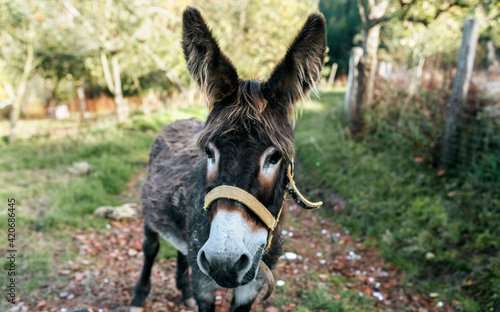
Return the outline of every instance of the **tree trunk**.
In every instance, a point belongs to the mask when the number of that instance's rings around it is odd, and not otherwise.
[[[360,118],[359,113],[356,109],[357,108],[356,101],[357,92],[358,86],[358,64],[363,53],[363,49],[359,47],[354,47],[349,61],[349,68],[347,86],[346,90],[344,110],[345,110],[347,119],[351,124],[352,121]]]
[[[425,62],[425,58],[422,54],[421,56],[420,54],[419,61],[416,67],[412,68],[411,72],[410,81],[408,89],[408,95],[411,96],[415,95],[417,89],[420,85],[423,71],[423,67]]]
[[[380,39],[380,34],[381,24],[376,21],[383,17],[390,0],[383,0],[376,4],[374,0],[368,0],[368,7],[369,11],[366,10],[361,0],[358,0],[357,3],[359,11],[364,27],[364,34],[365,40],[363,44],[363,55],[358,64],[358,77],[357,81],[358,85],[356,95],[356,105],[354,112],[351,116],[351,132],[354,133],[360,131],[363,124],[363,108],[371,105],[373,98],[374,83],[377,66],[377,52]]]
[[[474,60],[478,37],[478,21],[474,19],[466,19],[464,23],[463,32],[463,37],[459,53],[457,69],[453,82],[453,86],[450,99],[447,105],[447,117],[443,144],[440,163],[442,168],[448,168],[456,158],[454,157],[459,138],[460,120],[460,115],[463,110],[464,104],[466,100],[473,68]]]
[[[357,66],[358,70],[357,88],[355,96],[355,103],[354,113],[351,118],[351,131],[355,133],[360,131],[363,125],[363,109],[370,106],[373,100],[373,92],[375,76],[377,65],[377,50],[379,42],[380,28],[380,24],[369,29],[367,38],[364,44],[363,54]]]
[[[358,65],[359,75],[359,81],[361,88],[358,88],[358,101],[360,101],[359,105],[363,107],[368,107],[373,102],[373,95],[374,83],[377,66],[377,52],[380,41],[380,25],[376,25],[368,30],[368,34],[364,46],[363,56]]]
[[[32,68],[34,56],[34,52],[33,43],[31,39],[29,39],[27,45],[27,56],[22,76],[21,76],[12,106],[12,109],[10,113],[10,128],[9,143],[15,143],[17,136],[17,124],[19,117],[21,105],[25,92],[28,78]]]
[[[245,26],[246,20],[247,8],[248,4],[248,0],[243,0],[241,1],[240,10],[239,27],[239,31],[242,32],[243,32]]]
[[[106,83],[108,88],[111,93],[113,93],[115,88],[112,80],[108,62],[107,57],[107,56],[104,50],[102,50],[101,53],[101,62]]]
[[[120,71],[119,66],[117,54],[114,54],[111,59],[113,69],[114,83],[115,88],[114,91],[114,95],[117,112],[118,122],[123,122],[128,115],[128,107],[127,102],[123,100],[123,97],[121,85]]]
[[[79,99],[80,107],[80,113],[81,119],[85,119],[86,107],[85,95],[84,90],[84,82],[82,82],[80,86],[77,87],[77,95]]]
[[[495,52],[495,48],[494,44],[492,40],[489,40],[487,43],[488,55],[487,53],[488,65],[488,72],[490,73],[494,73],[494,72],[499,70],[500,68],[499,62],[496,59]]]
[[[336,73],[338,68],[338,64],[337,63],[333,63],[331,69],[331,70],[327,84],[327,88],[330,89],[334,86],[333,85],[335,78]]]

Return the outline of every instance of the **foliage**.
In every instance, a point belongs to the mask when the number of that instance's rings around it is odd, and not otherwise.
[[[423,102],[417,98],[415,110],[401,114],[401,104],[405,99],[400,98],[384,112],[381,106],[367,118],[368,131],[354,140],[350,139],[344,128],[343,114],[340,110],[343,93],[323,94],[325,104],[312,103],[315,114],[306,111],[296,131],[298,154],[305,171],[315,173],[308,175],[310,182],[333,189],[348,201],[347,207],[339,212],[332,212],[336,220],[359,235],[373,236],[377,238],[376,244],[382,251],[386,258],[406,270],[409,279],[418,284],[423,292],[437,292],[446,299],[459,299],[470,306],[496,307],[500,304],[497,294],[500,284],[498,280],[500,233],[498,225],[500,221],[500,197],[498,179],[488,180],[470,171],[458,172],[453,176],[435,169],[432,151],[439,148],[436,144],[442,131],[443,115],[428,114],[427,108],[439,106],[437,102]]]
[[[339,66],[339,73],[347,74],[350,51],[355,44],[353,40],[356,35],[361,31],[361,21],[357,4],[357,0],[347,0],[337,1],[321,0],[319,3],[319,9],[324,15],[327,22],[328,50],[329,61],[326,65],[331,65],[331,63],[337,63]]]
[[[286,49],[297,33],[309,14],[317,10],[318,0],[309,0],[305,1],[293,0],[287,2],[276,0],[252,1],[231,1],[227,2],[213,1],[200,1],[194,0],[193,5],[198,7],[212,29],[220,45],[223,52],[227,54],[236,67],[241,77],[245,79],[263,79],[270,74],[276,63],[285,55]]]
[[[50,0],[35,2],[17,0],[0,2],[0,19],[2,42],[0,57],[0,66],[7,73],[0,76],[0,93],[2,101],[7,95],[3,87],[7,81],[14,88],[26,55],[25,38],[28,33],[34,36],[36,64],[34,74],[45,80],[46,95],[41,95],[43,101],[46,97],[60,101],[70,100],[75,94],[74,90],[67,91],[62,89],[74,89],[76,85],[86,85],[87,95],[94,96],[107,87],[101,56],[102,51],[109,57],[116,55],[120,66],[122,88],[125,95],[144,95],[150,90],[180,89],[184,93],[190,81],[185,64],[181,46],[181,14],[188,4],[198,6],[218,37],[223,50],[231,57],[243,78],[264,78],[282,57],[291,41],[308,14],[316,10],[317,0],[283,2],[274,0],[241,2],[232,1],[221,4],[215,1],[164,1],[158,0],[138,1],[66,1],[62,2]],[[30,26],[34,31],[28,32]]]
[[[431,0],[419,1],[390,1],[388,11],[380,20],[383,24],[381,38],[380,57],[386,61],[410,67],[415,67],[419,57],[434,57],[440,60],[439,66],[446,68],[454,64],[461,39],[461,28],[465,17],[480,19],[480,36],[482,43],[487,41],[500,42],[500,27],[498,27],[500,7],[492,1],[484,0],[448,1],[444,2]],[[359,0],[325,1],[319,2],[319,9],[327,18],[329,55],[328,65],[334,62],[339,63],[339,72],[346,74],[351,47],[363,44],[360,34],[362,26],[357,4]],[[486,45],[480,44],[478,53],[483,59],[478,58],[477,64],[483,65],[486,52]],[[368,6],[367,1],[360,0],[366,9]]]

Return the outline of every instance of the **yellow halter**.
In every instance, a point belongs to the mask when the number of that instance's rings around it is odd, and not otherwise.
[[[222,198],[235,200],[243,204],[255,213],[269,229],[267,244],[264,251],[267,252],[271,244],[274,231],[279,223],[280,217],[284,208],[287,194],[288,192],[298,205],[305,209],[311,209],[318,208],[323,204],[321,201],[317,202],[311,202],[304,197],[298,190],[293,179],[293,174],[292,165],[289,165],[287,169],[287,177],[288,183],[286,184],[283,202],[276,218],[274,218],[267,208],[251,194],[240,188],[232,186],[222,185],[213,189],[206,195],[203,209],[207,210],[214,201]],[[268,285],[268,290],[266,294],[263,298],[264,301],[271,295],[274,289],[274,278],[271,272],[265,263],[261,261],[260,266],[260,270],[266,278]]]
[[[213,189],[206,195],[203,209],[207,210],[213,201],[223,198],[235,200],[243,204],[255,213],[266,225],[270,232],[266,248],[266,252],[270,245],[272,238],[272,234],[279,222],[280,217],[284,207],[287,193],[290,193],[295,202],[305,209],[319,208],[322,204],[322,202],[311,202],[304,197],[298,190],[293,179],[292,165],[289,165],[287,169],[287,176],[288,182],[285,189],[283,203],[276,218],[274,218],[267,208],[251,194],[240,188],[232,186],[224,185],[219,186]]]

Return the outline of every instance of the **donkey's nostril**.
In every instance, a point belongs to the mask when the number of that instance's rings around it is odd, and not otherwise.
[[[249,268],[250,262],[250,258],[247,254],[243,254],[238,260],[235,264],[234,267],[237,273],[238,272],[247,271]]]
[[[199,266],[200,265],[206,272],[210,272],[210,265],[205,253],[205,251],[201,251],[199,260],[200,260]]]

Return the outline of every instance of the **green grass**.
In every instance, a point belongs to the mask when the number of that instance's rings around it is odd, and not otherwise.
[[[378,238],[375,243],[386,258],[407,272],[408,279],[417,284],[424,293],[439,292],[446,301],[457,299],[466,303],[470,312],[473,306],[484,308],[500,307],[500,259],[499,255],[500,239],[500,184],[494,180],[485,180],[478,174],[468,171],[453,171],[440,176],[433,162],[442,125],[439,121],[422,126],[423,115],[418,115],[418,111],[394,116],[386,112],[372,111],[367,113],[365,132],[353,139],[349,135],[342,110],[344,93],[340,89],[332,92],[321,94],[322,100],[305,104],[303,116],[296,126],[296,143],[300,165],[297,174],[315,187],[335,191],[348,201],[347,207],[339,212],[329,211],[330,215],[356,235]],[[415,162],[414,157],[422,157],[425,161]]]
[[[337,293],[340,297],[340,299],[336,299],[324,289],[318,290],[306,291],[302,296],[305,304],[305,311],[318,311],[320,310],[332,312],[364,311],[373,311],[375,308],[373,299],[368,299],[364,295],[352,290],[342,290]]]
[[[17,203],[16,210],[16,246],[19,251],[17,262],[19,266],[17,270],[21,296],[29,293],[53,282],[61,285],[66,281],[55,272],[54,257],[57,253],[62,261],[70,261],[78,256],[71,248],[71,239],[67,234],[71,229],[102,228],[109,221],[92,216],[97,207],[122,204],[121,194],[134,174],[138,173],[147,166],[150,147],[155,136],[142,130],[159,131],[163,124],[182,118],[201,117],[205,114],[205,107],[193,106],[187,108],[158,113],[148,116],[134,116],[124,124],[97,126],[77,135],[63,138],[39,138],[27,139],[16,144],[0,146],[0,197],[7,202],[7,198],[15,198]],[[85,161],[91,166],[91,172],[74,176],[68,169],[75,163]],[[163,244],[159,258],[168,258],[176,255],[174,248],[168,244]],[[154,120],[155,126],[151,128],[140,127],[142,120]],[[2,256],[0,267],[4,268],[9,265],[8,261]],[[7,210],[0,210],[0,218],[5,221]],[[1,222],[0,230],[6,231],[7,222]]]

